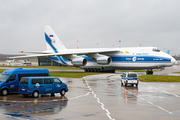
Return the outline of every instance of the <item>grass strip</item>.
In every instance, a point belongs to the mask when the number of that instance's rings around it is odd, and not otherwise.
[[[148,70],[116,70],[116,71],[129,72],[146,72]],[[160,70],[158,70],[153,70],[153,72],[156,72]]]
[[[176,73],[180,73],[180,72],[173,72]]]
[[[180,76],[172,76],[158,75],[141,75],[143,76],[139,76],[139,80],[143,82],[180,82]]]
[[[173,76],[157,75],[141,75],[143,76],[139,76],[139,80],[143,82],[180,82],[180,76]],[[50,72],[50,76],[59,77],[75,78],[81,78],[85,76],[91,75],[106,74],[104,73],[99,73],[83,72],[74,72],[58,71],[48,71]],[[5,70],[7,69],[0,69],[0,73],[1,73]],[[52,69],[56,66],[49,66],[47,67],[51,67],[50,69]],[[23,67],[27,67],[32,68],[32,65],[31,67],[27,66],[23,66]],[[47,66],[42,66],[44,68],[49,69],[47,68],[46,68]],[[40,67],[41,66],[36,66],[36,67]],[[34,66],[33,68],[35,68]],[[66,66],[65,68],[67,68]]]
[[[83,72],[72,72],[58,71],[50,71],[50,76],[59,77],[75,78],[81,78],[85,76],[94,75],[103,74],[105,73],[97,73]]]
[[[0,73],[1,73],[7,69],[0,69]]]
[[[81,78],[85,76],[92,75],[105,74],[103,73],[97,73],[83,72],[73,72],[59,71],[49,71],[50,75],[51,76],[56,77],[60,77],[75,78]],[[0,73],[1,73],[7,69],[0,69]]]

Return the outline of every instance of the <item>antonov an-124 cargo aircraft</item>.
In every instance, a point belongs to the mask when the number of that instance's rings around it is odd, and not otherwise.
[[[47,49],[46,51],[42,51],[26,52],[27,53],[35,53],[32,55],[23,56],[9,57],[12,59],[16,58],[20,58],[39,57],[46,56],[59,63],[69,66],[73,66],[82,68],[86,72],[115,72],[115,70],[123,69],[125,70],[146,69],[147,69],[147,74],[153,74],[153,69],[157,69],[165,67],[169,67],[173,65],[176,61],[172,56],[165,52],[161,51],[156,47],[137,47],[115,48],[102,48],[80,49],[67,49],[49,25],[44,27],[45,33],[45,38]]]

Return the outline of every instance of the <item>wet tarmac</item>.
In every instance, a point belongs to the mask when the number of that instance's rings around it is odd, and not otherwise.
[[[180,72],[180,65],[174,65],[171,67],[167,67],[162,70],[160,69],[155,69],[153,75],[165,75],[176,76],[180,76],[180,74],[178,73],[174,73],[176,72]],[[84,72],[84,70],[78,70],[64,69],[47,69],[50,71],[57,71],[72,72]],[[0,67],[0,69],[14,69],[13,65],[12,67],[7,67],[9,68],[5,67]],[[124,73],[122,72],[124,71],[119,71],[117,69],[115,73],[120,74]],[[146,72],[138,72],[139,75],[146,75]],[[32,69],[30,68],[23,68],[26,69]],[[38,67],[37,69],[39,69]]]
[[[121,85],[119,74],[106,74],[104,75],[100,75],[88,76],[84,78],[79,79],[67,78],[60,78],[69,86],[69,92],[64,96],[66,97],[61,97],[60,94],[55,94],[55,96],[45,95],[41,96],[38,98],[34,98],[30,96],[26,98],[19,94],[13,94],[6,96],[0,96],[0,118],[3,119],[10,120],[15,119],[19,120],[23,119],[36,120],[88,120],[96,119],[109,120],[117,119],[115,120],[131,120],[129,119],[138,120],[180,120],[180,83],[154,83],[140,82],[139,87],[131,87],[129,86],[125,87]]]

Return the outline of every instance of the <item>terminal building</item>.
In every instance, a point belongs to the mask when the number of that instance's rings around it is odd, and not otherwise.
[[[48,57],[38,57],[38,66],[63,66],[63,65],[54,61]]]
[[[35,64],[35,66],[39,65],[37,66],[66,66],[64,65],[63,65],[54,61],[48,57],[40,57],[36,58],[38,57],[32,57],[34,58],[19,59],[14,59],[16,60],[12,63],[10,63],[11,66],[22,66],[20,65],[24,66],[23,64],[28,62],[28,63],[32,63],[33,67]],[[21,56],[25,56],[25,54],[0,54],[0,62],[2,62],[2,65],[5,64],[8,59],[3,59],[7,57]],[[18,64],[21,63],[19,62],[24,63],[22,64]],[[9,63],[7,64],[8,66],[9,64]]]

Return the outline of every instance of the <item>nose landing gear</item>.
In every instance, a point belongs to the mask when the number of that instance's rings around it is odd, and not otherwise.
[[[152,68],[149,72],[149,68],[147,72],[146,70],[146,74],[149,75],[153,75],[153,73]]]

